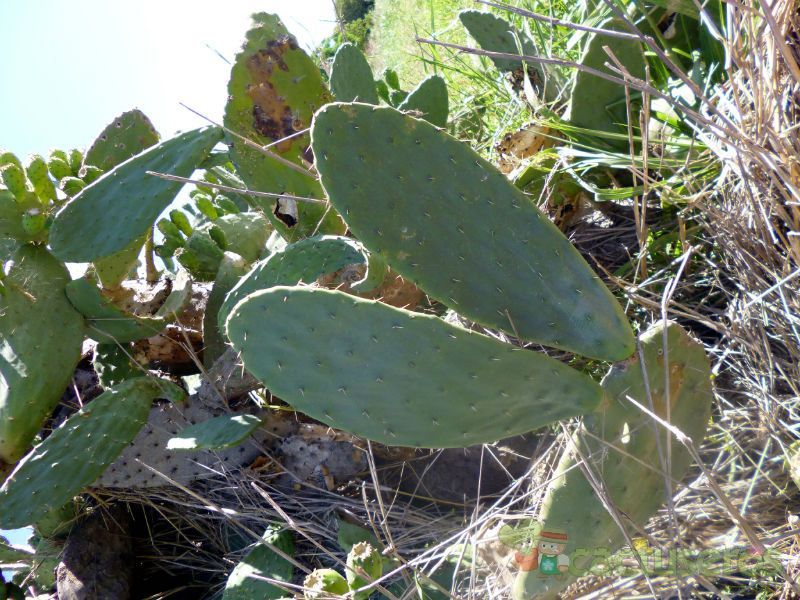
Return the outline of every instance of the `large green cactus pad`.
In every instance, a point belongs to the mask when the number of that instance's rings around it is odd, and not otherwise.
[[[422,81],[397,108],[402,111],[416,111],[420,117],[439,127],[446,127],[449,109],[447,88],[444,79],[436,75],[431,75]]]
[[[235,133],[264,146],[283,139],[269,150],[302,167],[309,143],[308,133],[291,137],[309,126],[314,111],[332,99],[324,83],[319,69],[312,59],[302,50],[277,16],[263,13],[253,15],[254,27],[248,32],[245,45],[235,60],[228,87],[229,99],[225,110],[224,125]],[[322,198],[321,186],[311,172],[301,173],[250,147],[237,137],[231,137],[231,156],[239,175],[250,189],[315,198]],[[319,233],[344,233],[339,217],[323,205],[306,203],[297,207],[297,223],[275,215],[276,201],[257,198],[247,199],[268,214],[276,228],[288,239],[293,240],[308,236],[319,226]]]
[[[150,378],[138,378],[126,381],[105,392],[87,404],[27,455],[18,465],[0,489],[0,528],[11,529],[26,526],[42,518],[50,511],[63,505],[86,485],[90,485],[131,441],[147,419],[152,401],[156,398],[181,399],[185,393],[169,381]]]
[[[234,569],[229,576],[223,595],[221,600],[250,600],[256,598],[266,600],[282,598],[286,597],[288,593],[275,585],[264,580],[264,578],[288,582],[292,579],[294,568],[292,564],[267,545],[259,543],[244,558]],[[290,556],[294,555],[295,546],[290,532],[282,531],[275,527],[269,527],[263,536],[263,540]]]
[[[321,275],[332,273],[348,265],[367,263],[367,254],[362,245],[354,240],[339,236],[317,236],[302,240],[286,247],[283,251],[275,253],[255,265],[228,294],[218,313],[218,323],[221,331],[225,331],[225,322],[232,308],[242,299],[253,292],[279,285],[290,286],[301,282],[308,284],[315,282]]]
[[[625,125],[628,121],[625,87],[619,83],[606,80],[591,73],[577,70],[574,75],[571,100],[564,118],[573,125],[596,131],[627,135],[627,129]],[[619,78],[621,76],[605,67],[605,63],[615,64],[603,48],[607,47],[633,77],[644,80],[645,76],[646,63],[641,44],[638,40],[624,39],[595,33],[591,35],[579,64]],[[631,90],[633,109],[631,117],[634,128],[638,129],[638,113],[637,106],[641,105],[640,93]],[[612,19],[601,24],[600,28],[612,30],[628,31],[624,23],[617,19]],[[620,148],[627,148],[629,141],[625,140],[609,140],[610,145]]]
[[[149,231],[162,211],[169,205],[184,184],[146,175],[147,170],[188,177],[205,158],[221,137],[221,129],[214,127],[206,127],[184,133],[153,147],[121,164],[85,188],[57,214],[51,228],[49,241],[54,254],[66,262],[87,262],[119,252]]]
[[[423,120],[415,119],[388,107],[334,103],[317,112],[312,129],[312,144],[322,182],[331,200],[357,237],[372,251],[383,256],[393,269],[425,290],[430,295],[470,319],[524,338],[603,360],[619,360],[632,355],[635,340],[619,304],[567,239],[506,177],[467,146]]]
[[[105,128],[91,146],[84,157],[84,164],[96,166],[106,172],[111,170],[119,164],[140,153],[159,142],[160,137],[147,116],[137,108],[120,115]],[[124,280],[138,261],[139,254],[146,239],[146,234],[130,242],[124,249],[107,257],[96,260],[94,264],[98,277],[105,288],[115,288]]]
[[[602,382],[606,397],[603,408],[586,420],[588,435],[580,432],[572,440],[582,456],[587,458],[589,467],[603,484],[632,537],[636,534],[630,523],[641,528],[674,491],[665,489],[665,472],[673,481],[680,481],[691,463],[691,458],[687,450],[650,417],[627,400],[628,396],[650,408],[643,370],[651,393],[653,412],[666,419],[668,401],[670,422],[699,446],[705,436],[712,400],[710,364],[702,346],[677,324],[659,322],[640,337],[641,353],[624,362],[614,365]],[[580,548],[589,553],[576,560],[575,568],[584,569],[605,550],[613,553],[625,544],[625,538],[582,472],[579,454],[568,451],[560,460],[540,513],[543,531],[561,530],[569,536],[565,552],[568,556]],[[574,579],[542,576],[539,571],[521,572],[515,584],[515,600],[552,597]],[[671,470],[666,469],[661,460],[671,445]],[[663,348],[666,327],[666,354]],[[665,386],[669,376],[669,393]]]
[[[63,291],[70,278],[65,267],[42,247],[25,245],[19,248],[11,257],[13,264],[3,282],[5,291],[0,296],[0,460],[11,464],[23,455],[45,420],[55,407],[68,384],[79,359],[85,329],[84,320],[68,301]]]
[[[146,115],[138,109],[133,109],[118,116],[105,128],[87,151],[84,160],[84,164],[96,166],[106,172],[111,170],[119,164],[159,142],[159,135]]]
[[[331,91],[338,102],[358,101],[371,104],[378,104],[378,97],[375,83],[372,72],[366,58],[359,48],[349,42],[341,46],[336,52],[331,69],[330,81]]]
[[[234,307],[227,321],[227,334],[248,371],[293,407],[329,425],[385,444],[421,447],[459,447],[491,441],[536,429],[549,423],[594,410],[602,396],[599,386],[586,376],[545,355],[521,349],[446,323],[435,317],[411,312],[328,289],[280,286],[252,294]]]

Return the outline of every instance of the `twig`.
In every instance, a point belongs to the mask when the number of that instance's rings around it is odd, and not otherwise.
[[[242,189],[215,183],[187,178],[147,170],[146,174],[167,180],[179,182],[187,184],[193,184],[249,196],[281,199],[282,198],[303,202],[322,204],[329,204],[326,200],[298,196],[282,193],[274,193],[257,191]]]

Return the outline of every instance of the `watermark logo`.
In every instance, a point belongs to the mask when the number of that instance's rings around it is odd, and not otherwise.
[[[524,572],[534,572],[537,577],[562,579],[567,576],[579,577],[591,574],[604,577],[626,577],[644,573],[650,576],[677,576],[681,577],[702,575],[712,577],[735,573],[748,576],[761,576],[766,574],[782,572],[781,555],[777,550],[768,549],[762,553],[745,546],[738,546],[700,550],[678,548],[664,549],[651,546],[644,538],[634,538],[633,544],[615,552],[605,547],[586,548],[576,547],[566,531],[547,527],[533,520],[518,521],[515,526],[504,525],[498,533],[500,542],[516,551],[514,556],[516,568]]]

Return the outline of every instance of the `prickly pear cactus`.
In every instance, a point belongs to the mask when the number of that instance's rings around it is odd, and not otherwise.
[[[21,161],[19,159],[13,152],[5,150],[1,150],[0,153],[0,168],[10,164],[14,164],[21,169],[23,168]]]
[[[106,172],[111,170],[119,164],[158,143],[160,137],[150,121],[140,110],[135,109],[119,115],[101,133],[86,153],[83,170],[89,167]],[[138,256],[148,236],[144,235],[134,240],[122,250],[105,258],[95,260],[94,266],[102,286],[108,289],[113,289],[121,284],[138,262]],[[91,183],[87,180],[84,172],[84,182]]]
[[[444,79],[436,75],[431,75],[422,81],[406,98],[397,108],[402,111],[412,111],[425,120],[438,127],[446,127],[449,109],[447,88]]]
[[[603,360],[620,360],[633,354],[634,336],[617,301],[562,233],[500,172],[465,145],[427,123],[387,107],[333,103],[318,111],[312,127],[312,142],[318,171],[328,196],[356,236],[372,251],[383,257],[395,271],[465,317],[516,336]]]
[[[42,156],[38,155],[33,155],[26,169],[27,176],[31,183],[37,196],[45,203],[56,200],[56,194],[55,187],[49,175],[47,164]]]
[[[208,419],[185,428],[174,437],[170,439],[166,446],[166,450],[219,450],[233,447],[239,445],[251,435],[258,427],[262,425],[263,419],[255,415],[247,414],[228,414]]]
[[[484,443],[537,429],[547,424],[593,410],[602,398],[601,388],[590,378],[543,354],[527,352],[482,335],[446,323],[435,317],[407,311],[339,292],[316,288],[279,286],[251,294],[233,308],[227,321],[227,336],[249,372],[296,409],[335,428],[390,445],[444,448]]]
[[[67,156],[67,160],[70,166],[72,176],[77,177],[81,168],[83,164],[84,156],[82,152],[78,149],[72,149]]]
[[[113,289],[118,287],[138,265],[138,258],[141,250],[148,236],[146,235],[134,240],[122,250],[109,256],[94,261],[93,265],[98,278],[103,288],[108,289]]]
[[[82,179],[72,176],[68,176],[61,179],[59,183],[59,187],[67,196],[72,197],[76,196],[80,191],[86,187],[85,183]]]
[[[279,285],[294,285],[300,282],[310,284],[314,282],[322,275],[334,272],[346,266],[354,264],[363,264],[368,261],[367,254],[362,245],[354,240],[338,236],[316,236],[295,243],[257,263],[251,269],[228,294],[218,313],[217,320],[221,331],[225,331],[225,322],[232,308],[241,300],[253,292]]]
[[[57,404],[69,382],[80,356],[85,329],[84,320],[66,298],[65,287],[69,281],[68,270],[42,247],[23,245],[11,257],[12,263],[3,281],[0,296],[0,339],[3,350],[0,354],[0,460],[12,465],[25,453],[44,421]]]
[[[341,574],[334,570],[325,568],[315,570],[305,578],[303,583],[304,591],[304,597],[308,600],[319,600],[344,597],[350,590],[346,580]]]
[[[225,250],[236,253],[249,263],[257,260],[263,252],[271,230],[268,220],[259,212],[249,212],[221,215],[213,224],[221,229],[227,242]]]
[[[169,204],[181,189],[182,184],[147,175],[147,170],[188,177],[221,138],[221,130],[212,126],[184,133],[153,147],[121,164],[75,196],[56,216],[50,230],[50,245],[56,256],[67,262],[88,262],[120,252],[151,229],[158,216]]]
[[[5,189],[0,189],[0,237],[26,241],[29,237],[22,225],[22,218],[23,214],[12,193]]]
[[[105,488],[148,488],[166,486],[172,481],[185,485],[197,480],[212,477],[222,468],[233,469],[249,464],[258,457],[268,435],[255,431],[252,438],[261,446],[247,442],[232,448],[210,452],[202,449],[173,451],[166,448],[170,440],[179,435],[182,430],[224,414],[206,407],[200,402],[190,401],[186,407],[171,404],[153,406],[144,426],[132,441],[91,486]],[[278,436],[284,432],[279,429]]]
[[[93,368],[98,377],[100,384],[104,389],[108,389],[129,379],[142,376],[147,374],[146,369],[134,359],[134,347],[130,344],[123,345],[112,343],[101,343],[96,346],[93,358]]]
[[[305,165],[310,159],[308,134],[296,135],[309,126],[314,111],[331,100],[318,68],[311,58],[302,50],[277,16],[263,13],[253,15],[254,26],[247,34],[246,44],[236,58],[228,85],[229,100],[226,106],[224,125],[235,133],[263,145],[279,142],[269,150],[298,166],[301,173],[247,145],[240,139],[233,136],[231,156],[239,175],[250,189],[315,198],[323,198],[319,183]],[[250,202],[262,209],[271,219],[276,229],[290,241],[311,235],[315,232],[339,234],[345,232],[339,216],[323,205],[306,203],[298,204],[294,215],[294,201],[284,200],[279,201],[249,198]]]
[[[186,239],[185,244],[176,254],[177,259],[192,275],[196,279],[203,281],[210,281],[214,279],[224,255],[224,250],[211,234],[211,228],[195,229],[190,236]]]
[[[63,505],[85,486],[93,482],[132,440],[147,419],[152,401],[156,398],[167,398],[177,402],[185,393],[169,381],[152,378],[138,378],[126,381],[107,391],[86,405],[25,456],[0,488],[0,527],[7,529],[19,528],[35,522],[52,510]]]
[[[218,314],[227,295],[231,290],[248,271],[249,263],[237,254],[226,252],[223,257],[207,302],[203,323],[203,340],[204,344],[203,357],[204,364],[208,369],[222,355],[227,347],[224,336],[218,325]]]
[[[353,592],[374,582],[381,577],[383,569],[383,561],[379,552],[367,542],[359,542],[353,546],[348,554],[346,562],[346,577],[349,587]],[[368,590],[353,595],[354,600],[366,600],[372,593]]]
[[[92,183],[96,180],[103,174],[103,170],[97,167],[92,165],[88,165],[84,164],[81,168],[78,175],[84,182],[88,185]]]
[[[462,24],[483,50],[493,52],[533,56],[539,55],[533,43],[526,35],[516,31],[514,27],[504,19],[491,13],[471,9],[460,12],[458,16]],[[521,67],[522,60],[492,57],[491,59],[499,71],[504,72],[512,71]]]
[[[5,186],[14,196],[19,201],[23,201],[27,194],[33,193],[33,187],[27,178],[24,169],[15,163],[10,163],[0,168],[0,180]]]
[[[591,73],[577,70],[573,79],[571,99],[565,117],[572,125],[600,132],[621,134],[623,138],[616,140],[604,139],[615,148],[628,149],[627,129],[626,125],[629,121],[627,110],[625,87],[619,83],[608,81]],[[641,44],[638,40],[625,39],[594,33],[590,37],[584,52],[579,62],[582,65],[619,78],[618,74],[605,67],[606,63],[615,64],[603,48],[607,47],[633,77],[644,80],[646,63]],[[630,123],[638,124],[638,115],[641,104],[641,94],[631,89],[632,111]],[[628,31],[624,23],[616,19],[611,19],[599,25],[602,29]]]
[[[65,155],[51,153],[50,157],[47,163],[48,169],[53,178],[58,181],[64,178],[72,176],[72,171],[69,165],[67,156]]]
[[[459,19],[471,36],[484,51],[527,56],[538,56],[539,52],[531,39],[523,32],[518,31],[504,19],[493,14],[470,9],[459,12]],[[523,63],[534,86],[543,99],[548,101],[554,99],[557,91],[555,82],[541,63],[519,59],[490,57],[498,71],[505,73],[521,73],[523,69]]]
[[[628,401],[630,397],[672,423],[699,446],[705,436],[712,400],[710,364],[701,345],[674,322],[658,322],[640,337],[641,352],[624,362],[614,365],[601,383],[606,395],[602,408],[585,420],[589,435],[579,432],[572,440],[573,446],[560,460],[540,512],[543,540],[560,545],[560,550],[549,554],[577,557],[572,568],[586,571],[594,559],[602,559],[624,546],[625,539],[618,525],[607,511],[579,465],[584,457],[591,471],[604,486],[606,492],[632,537],[674,491],[665,487],[665,467],[661,461],[671,447],[670,481],[680,481],[691,463],[689,452],[651,418]],[[514,589],[514,599],[552,598],[575,579],[571,576],[560,576],[540,567],[519,574]],[[545,532],[556,533],[549,541]],[[648,399],[648,386],[653,404]]]
[[[148,117],[141,110],[133,109],[118,116],[105,128],[87,151],[84,160],[84,164],[94,166],[105,172],[112,170],[116,166],[159,142],[160,137]]]
[[[342,102],[358,101],[370,104],[378,104],[378,97],[372,71],[364,55],[359,48],[349,42],[339,47],[335,55],[331,69],[330,81],[331,91],[336,100]]]
[[[102,295],[100,289],[86,278],[70,281],[65,287],[66,295],[73,307],[86,318],[88,327],[88,335],[101,343],[121,344],[154,336],[166,327],[168,319],[160,317],[141,317],[128,313],[117,307],[109,300]]]
[[[249,600],[256,598],[267,600],[285,598],[288,592],[262,579],[267,578],[278,581],[291,582],[294,570],[293,565],[274,550],[265,544],[258,543],[255,547],[248,553],[229,575],[223,595],[221,600]],[[281,530],[276,527],[269,527],[262,537],[264,541],[292,557],[296,548],[290,532]]]

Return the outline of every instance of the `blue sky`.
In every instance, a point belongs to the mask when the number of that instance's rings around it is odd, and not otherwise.
[[[231,60],[243,42],[251,12],[277,12],[305,48],[315,45],[334,29],[334,14],[332,0],[238,0],[231,2],[200,0],[139,0],[135,2],[100,0],[1,0],[0,5],[0,83],[0,149],[9,149],[23,158],[34,152],[44,154],[53,148],[87,147],[102,128],[121,112],[138,106],[149,116],[164,138],[205,123],[178,105],[181,101],[210,117],[220,119],[226,98],[226,85],[230,67],[217,53]]]
[[[179,105],[181,101],[211,118],[221,121],[230,67],[218,54],[231,61],[243,42],[252,12],[276,12],[305,48],[313,47],[334,29],[334,14],[332,0],[238,0],[231,2],[200,0],[139,0],[135,3],[116,0],[0,0],[0,91],[0,148],[13,151],[24,160],[31,153],[47,154],[51,148],[86,148],[107,124],[120,113],[135,107],[145,111],[163,137],[206,123]],[[29,532],[0,532],[16,544],[25,544]]]

